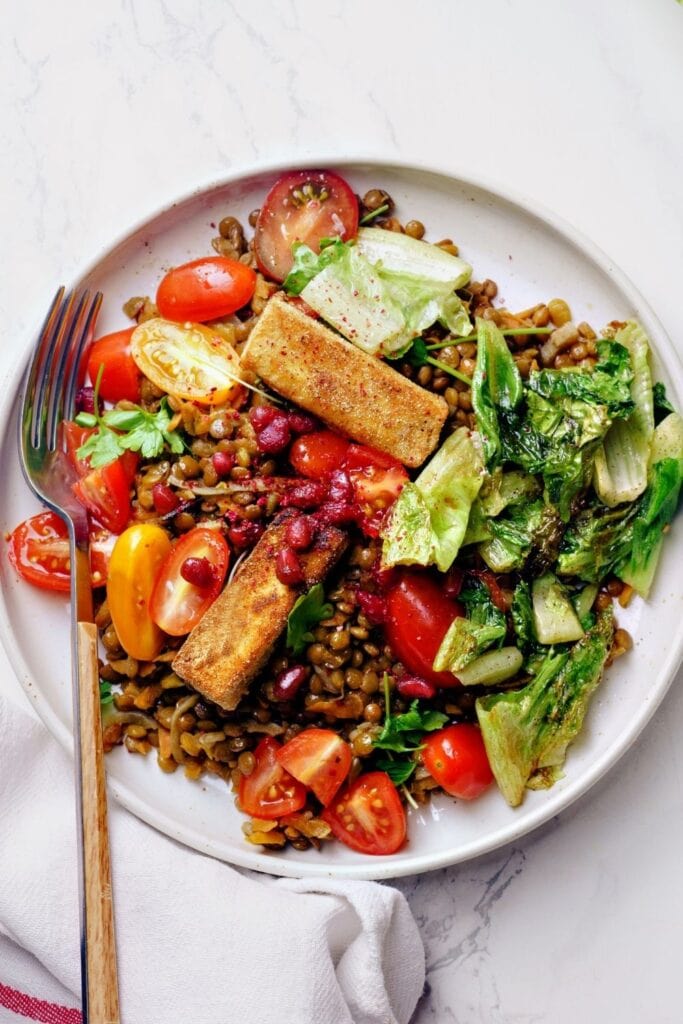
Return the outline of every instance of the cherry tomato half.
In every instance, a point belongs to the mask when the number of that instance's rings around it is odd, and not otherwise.
[[[180,324],[160,318],[154,318],[139,325],[134,331],[131,346],[132,355],[141,372],[162,390],[178,398],[209,405],[216,405],[228,402],[243,394],[244,390],[240,383],[240,363],[238,355],[229,343],[217,332],[197,323]]]
[[[447,630],[455,617],[462,616],[465,612],[459,603],[446,597],[441,587],[425,573],[412,570],[405,570],[400,573],[398,582],[389,589],[386,596],[386,613],[385,630],[388,641],[397,657],[409,671],[444,688],[460,685],[451,672],[435,672],[432,667],[434,659]]]
[[[332,471],[338,468],[342,465],[349,447],[349,441],[339,435],[328,430],[323,430],[301,435],[291,446],[289,456],[290,461],[296,473],[301,476],[316,480],[326,479]]]
[[[239,785],[239,802],[243,811],[252,816],[267,819],[275,819],[301,809],[306,801],[306,788],[281,766],[277,758],[281,746],[273,737],[267,736],[262,739],[254,750],[255,766],[251,774],[241,778]]]
[[[150,612],[150,599],[157,575],[170,550],[171,540],[165,530],[155,524],[136,524],[124,531],[118,539],[111,554],[107,584],[107,599],[112,621],[121,645],[129,656],[145,661],[153,660],[163,647],[164,634],[152,619]]]
[[[224,537],[217,530],[204,527],[195,527],[183,536],[171,549],[160,569],[150,598],[150,612],[155,623],[169,635],[180,636],[189,633],[199,621],[218,595],[223,585],[229,562],[229,549]],[[198,585],[185,577],[192,572],[183,574],[183,566],[188,559],[204,560],[204,573],[197,571],[196,576]]]
[[[101,368],[103,367],[100,383],[99,394],[102,399],[111,402],[126,400],[136,403],[140,401],[140,386],[141,374],[131,354],[131,339],[135,328],[128,328],[102,337],[94,342],[88,354],[87,373],[94,386]]]
[[[371,516],[375,513],[384,511],[395,501],[409,477],[407,472],[401,463],[386,454],[367,446],[352,444],[348,448],[344,461],[344,465],[352,485],[356,502],[366,516]]]
[[[128,522],[131,514],[131,508],[129,491],[130,487],[130,479],[120,458],[105,466],[92,469],[72,485],[73,492],[77,499],[102,526],[113,533],[120,534]]]
[[[164,276],[157,289],[156,302],[161,317],[181,323],[187,321],[204,322],[232,314],[247,304],[253,296],[256,283],[256,273],[252,268],[238,261],[221,256],[212,256],[198,259],[174,268]]]
[[[61,592],[70,592],[70,554],[67,527],[63,520],[51,510],[33,516],[17,526],[10,536],[8,554],[11,563],[20,576],[29,582],[43,589]]]
[[[472,800],[479,796],[494,781],[480,729],[477,725],[460,722],[423,737],[424,748],[421,754],[422,760],[427,770],[448,794],[464,800]]]
[[[324,806],[328,805],[348,775],[352,761],[351,747],[339,735],[329,729],[307,728],[295,736],[278,751],[277,758],[280,764],[295,778],[310,789]]]
[[[406,833],[406,816],[396,788],[386,773],[378,771],[362,775],[346,789],[337,795],[321,816],[330,826],[334,835],[347,846],[361,853],[373,855],[388,855],[397,851],[404,844]]]
[[[338,237],[347,240],[357,235],[359,212],[357,199],[351,187],[338,175],[329,171],[303,170],[284,174],[275,183],[264,200],[255,228],[254,248],[259,268],[264,274],[278,281],[284,280],[292,265],[292,246],[294,242],[302,241],[317,253],[321,239],[328,237]]]
[[[118,536],[106,530],[96,530],[90,534],[89,546],[91,581],[93,588],[106,585],[111,557]]]
[[[95,431],[96,428],[83,427],[73,421],[63,421],[62,426],[63,445],[66,450],[67,457],[79,477],[87,476],[91,471],[90,459],[79,459],[77,454],[79,449]],[[130,450],[125,450],[121,455],[118,460],[129,483],[133,481],[140,459],[139,454]]]

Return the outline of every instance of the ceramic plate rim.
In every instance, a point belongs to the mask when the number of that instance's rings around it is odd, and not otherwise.
[[[210,178],[140,218],[100,250],[76,272],[69,287],[77,287],[99,264],[132,236],[167,213],[215,189],[232,186],[242,180],[261,175],[281,173],[295,166],[308,168],[327,167],[342,170],[346,167],[373,168],[434,176],[468,188],[482,190],[532,216],[565,239],[614,282],[633,303],[649,336],[654,339],[657,356],[673,379],[680,380],[682,368],[678,354],[654,311],[628,277],[600,247],[561,217],[543,205],[485,176],[471,177],[452,166],[438,166],[423,162],[368,154],[350,157],[329,154],[263,161],[238,165],[222,178]],[[229,857],[233,865],[288,877],[330,877],[368,879],[388,879],[426,872],[468,861],[527,835],[585,794],[628,750],[646,726],[668,690],[683,655],[683,620],[647,702],[632,722],[581,775],[558,792],[549,791],[548,799],[518,825],[507,824],[452,851],[406,856],[395,869],[390,859],[350,865],[339,864],[331,871],[269,855],[248,848]],[[73,750],[71,733],[59,720],[36,684],[30,685],[30,673],[18,643],[11,630],[3,591],[0,595],[0,637],[21,686],[47,728],[70,754]],[[164,814],[158,813],[126,786],[109,780],[110,792],[120,804],[148,824],[193,849],[216,856],[212,840],[203,842],[193,829],[185,829]],[[0,414],[6,423],[21,385],[30,352],[30,348],[6,376]],[[36,323],[31,337],[36,337],[42,320]]]

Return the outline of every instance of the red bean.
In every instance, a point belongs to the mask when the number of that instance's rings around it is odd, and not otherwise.
[[[278,413],[278,410],[271,406],[257,406],[250,409],[249,414],[250,421],[256,432],[260,431],[269,424],[270,424]]]
[[[345,470],[336,469],[332,471],[330,475],[329,492],[329,500],[335,502],[341,502],[348,503],[352,500],[353,492],[351,482],[349,477]]]
[[[264,528],[259,522],[244,520],[230,526],[228,530],[228,537],[232,545],[237,548],[246,548],[254,544],[259,539],[263,532]]]
[[[176,509],[181,502],[178,496],[168,485],[161,483],[156,483],[152,489],[152,497],[155,509],[161,515],[166,515]]]
[[[257,433],[257,443],[260,451],[270,454],[276,454],[282,452],[289,444],[291,440],[291,433],[287,416],[281,413],[276,413],[270,422]]]
[[[292,507],[302,509],[315,508],[324,502],[327,496],[328,490],[327,486],[322,482],[310,480],[301,480],[289,489],[283,496],[281,503],[282,508]]]
[[[217,451],[212,456],[211,461],[214,468],[219,477],[223,477],[227,475],[233,467],[235,463],[235,457],[232,453],[223,451]]]
[[[397,680],[396,686],[401,696],[411,699],[432,699],[435,695],[438,689],[432,683],[419,677],[404,677]]]
[[[290,667],[278,676],[273,685],[273,696],[276,701],[287,701],[293,699],[306,678],[307,673],[305,668],[300,665],[296,665]]]
[[[93,415],[95,411],[94,394],[94,388],[87,386],[83,386],[76,392],[75,403],[76,412],[85,412]]]
[[[188,557],[182,564],[180,568],[180,574],[185,581],[199,588],[205,589],[212,585],[215,580],[215,571],[213,566],[207,557]]]
[[[315,536],[315,525],[311,517],[305,516],[299,516],[288,522],[285,531],[285,539],[287,544],[295,551],[303,551],[308,549],[311,545]]]
[[[457,567],[452,567],[449,571],[444,581],[443,588],[444,594],[449,598],[454,599],[458,597],[462,588],[464,578],[464,574],[463,570]]]
[[[276,574],[281,583],[286,585],[293,586],[304,582],[305,578],[302,566],[297,555],[291,547],[283,547],[277,553],[275,566]]]
[[[357,600],[363,612],[372,625],[378,625],[384,622],[386,617],[386,602],[383,596],[360,590],[357,593]]]
[[[334,502],[330,501],[320,506],[316,514],[319,522],[332,525],[342,525],[342,524],[356,521],[358,514],[358,509],[353,505],[343,502]]]
[[[310,433],[317,431],[320,426],[317,420],[309,414],[301,412],[289,412],[288,419],[290,429],[293,433],[298,435]]]

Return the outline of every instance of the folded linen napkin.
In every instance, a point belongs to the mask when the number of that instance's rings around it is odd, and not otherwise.
[[[418,931],[403,895],[386,885],[354,881],[273,879],[240,871],[173,842],[110,801],[110,817],[122,1024],[334,1024],[407,1024],[424,984],[424,952]],[[80,991],[72,761],[42,725],[0,695],[0,1023],[31,1019],[56,1024],[78,1024]]]

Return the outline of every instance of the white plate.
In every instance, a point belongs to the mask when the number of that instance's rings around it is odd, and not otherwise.
[[[350,878],[387,878],[434,869],[472,858],[521,836],[559,812],[589,788],[629,747],[662,699],[680,661],[683,645],[680,580],[676,563],[683,538],[683,523],[677,522],[669,535],[654,592],[647,606],[637,599],[618,619],[634,636],[635,649],[612,668],[595,696],[584,732],[569,751],[565,778],[548,791],[528,792],[522,807],[512,811],[495,789],[470,805],[439,797],[425,809],[409,812],[409,842],[401,853],[385,858],[364,857],[337,843],[325,844],[320,852],[264,853],[244,842],[240,828],[244,820],[224,783],[213,778],[196,783],[185,779],[181,770],[171,777],[160,772],[153,756],[143,759],[118,749],[107,758],[111,793],[129,810],[173,838],[226,861],[267,872],[293,876],[331,875]],[[678,408],[683,408],[680,365],[670,341],[644,301],[610,260],[565,224],[532,204],[442,173],[393,164],[320,161],[315,166],[335,166],[360,194],[373,185],[386,188],[397,202],[399,217],[423,220],[432,239],[448,236],[456,240],[479,280],[488,277],[498,281],[500,297],[513,311],[559,295],[569,302],[576,320],[587,320],[598,329],[611,319],[639,318],[657,350],[656,371]],[[215,223],[230,212],[245,221],[250,210],[259,206],[270,183],[285,166],[270,166],[205,187],[151,217],[105,253],[75,283],[102,289],[105,299],[97,331],[104,333],[126,325],[120,306],[132,294],[154,294],[160,275],[170,266],[210,252]],[[17,581],[4,556],[0,560],[0,633],[19,678],[46,725],[66,748],[70,747],[69,621],[66,601]],[[18,379],[14,379],[0,415],[5,431],[0,447],[0,526],[3,533],[37,509],[22,479],[16,453]]]

